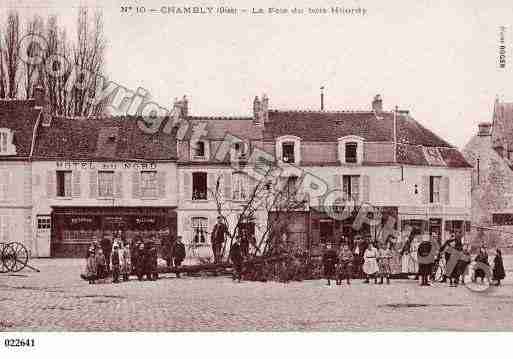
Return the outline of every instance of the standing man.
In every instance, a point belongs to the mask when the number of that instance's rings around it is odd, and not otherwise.
[[[184,243],[182,241],[182,237],[178,236],[173,249],[173,254],[174,266],[176,271],[176,275],[178,279],[180,277],[180,273],[177,269],[181,264],[185,258],[186,256],[186,252]]]
[[[163,258],[166,262],[168,268],[171,268],[173,259],[173,250],[174,244],[175,244],[171,234],[168,236],[164,236],[161,242],[162,252],[162,256]]]
[[[217,217],[217,222],[214,227],[211,234],[211,242],[214,258],[214,264],[220,262],[222,249],[225,241],[225,235],[228,231],[225,223],[223,223],[223,219],[222,215]]]
[[[322,257],[322,261],[324,269],[324,273],[327,280],[327,285],[330,286],[331,282],[330,283],[331,278],[335,276],[335,267],[338,261],[338,258],[337,253],[332,247],[332,245],[329,241],[326,245],[326,249]]]
[[[435,242],[430,241],[427,237],[423,236],[423,240],[419,245],[417,250],[418,268],[419,266],[418,272],[421,278],[421,286],[430,286],[428,279],[432,272],[433,264],[435,260],[437,250],[433,247]]]
[[[239,242],[241,241],[237,240],[231,246],[229,254],[230,261],[234,264],[234,269],[232,278],[235,282],[236,279],[238,279],[239,284],[241,280],[242,270],[243,257],[241,247]]]
[[[104,255],[107,260],[106,263],[106,271],[110,273],[110,261],[112,249],[112,241],[107,236],[103,235],[100,244],[101,247]]]

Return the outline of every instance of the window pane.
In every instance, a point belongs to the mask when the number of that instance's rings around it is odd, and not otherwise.
[[[141,196],[144,197],[148,197],[152,198],[157,196],[157,175],[156,177],[157,172],[155,171],[141,171]]]
[[[356,163],[357,161],[357,143],[353,142],[347,142],[345,146],[345,156],[346,162],[351,163]]]
[[[201,217],[193,217],[191,223],[192,223],[193,235],[193,242],[196,244],[202,244],[206,243],[207,237],[208,237],[207,226],[208,221],[207,218]]]
[[[290,163],[291,163],[295,162],[294,153],[294,142],[284,142],[282,145],[282,158],[283,162]]]
[[[113,195],[113,184],[114,172],[110,171],[99,171],[98,175],[99,187],[99,196],[102,197],[112,197]]]
[[[233,176],[233,199],[236,200],[246,200],[248,196],[246,185],[246,180],[244,174],[240,173],[234,173]]]
[[[207,198],[207,173],[201,172],[196,172],[194,173],[193,174],[193,180],[192,199],[195,200],[206,200]]]

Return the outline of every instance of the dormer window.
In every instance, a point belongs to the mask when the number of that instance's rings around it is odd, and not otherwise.
[[[209,155],[209,153],[208,142],[204,140],[199,140],[191,143],[191,159],[194,160],[204,160],[208,159]]]
[[[360,164],[363,160],[363,143],[364,139],[358,136],[350,135],[338,139],[338,154],[340,163],[345,164]]]
[[[294,142],[286,142],[282,143],[282,158],[283,162],[288,163],[295,163],[294,148]]]
[[[16,148],[14,144],[13,143],[13,133],[10,129],[6,128],[1,128],[0,131],[0,154],[3,155],[15,155],[16,153]]]
[[[234,162],[246,160],[249,156],[249,144],[244,142],[237,142],[233,144],[233,149],[231,155],[232,161],[236,161]]]
[[[194,154],[196,157],[204,157],[205,155],[205,144],[203,141],[199,141],[195,143]]]
[[[345,145],[345,162],[348,163],[357,163],[357,152],[358,144],[355,142],[346,142]]]
[[[300,153],[301,140],[299,137],[291,135],[286,135],[280,137],[276,139],[275,148],[276,154],[276,158],[284,163],[297,164],[301,163],[301,151]]]

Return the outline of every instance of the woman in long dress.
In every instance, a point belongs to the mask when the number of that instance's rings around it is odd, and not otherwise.
[[[374,279],[374,283],[377,284],[377,274],[379,270],[378,263],[377,264],[378,251],[375,243],[373,243],[364,251],[364,257],[363,272],[365,273],[366,277],[365,283],[369,283],[370,278],[373,277]]]

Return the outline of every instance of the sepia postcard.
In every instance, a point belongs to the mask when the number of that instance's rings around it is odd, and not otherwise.
[[[43,333],[78,332],[95,345],[92,332],[135,333],[166,333],[171,341],[180,333],[304,333],[295,342],[314,339],[312,332],[513,332],[513,7],[509,1],[390,1],[160,1],[1,0],[0,5],[0,313],[1,351],[10,354],[42,347]],[[254,345],[249,339],[241,356]]]

